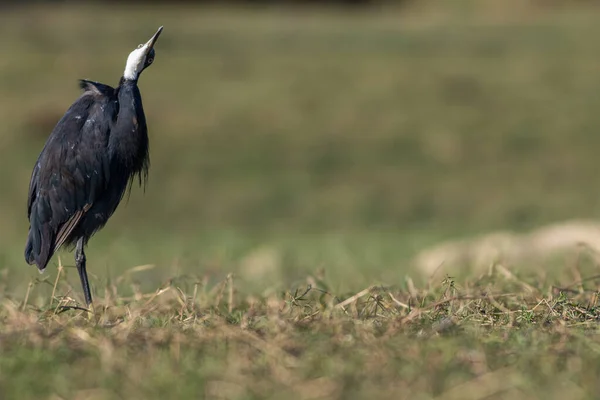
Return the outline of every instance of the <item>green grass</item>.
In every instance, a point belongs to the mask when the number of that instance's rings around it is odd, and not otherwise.
[[[65,5],[5,10],[0,13],[0,227],[0,392],[3,398],[193,398],[347,398],[593,398],[598,391],[597,287],[594,280],[560,291],[579,279],[597,274],[597,264],[586,259],[577,269],[564,260],[522,269],[510,265],[483,276],[465,273],[455,277],[456,285],[420,276],[407,263],[415,252],[440,240],[499,229],[523,230],[566,218],[595,218],[600,215],[597,152],[600,147],[600,56],[595,39],[600,33],[600,14],[594,6],[557,9],[529,3],[469,1],[434,2],[353,14],[330,10],[245,10],[177,7],[113,8]],[[71,254],[60,253],[61,273],[57,281],[58,256],[43,276],[24,264],[22,253],[27,229],[25,202],[31,168],[52,127],[78,94],[76,78],[86,78],[116,84],[128,53],[161,25],[165,25],[154,64],[140,81],[150,131],[152,168],[146,194],[136,187],[105,228],[92,239],[87,253],[98,317],[90,323],[76,310],[60,312],[60,306],[82,300]],[[373,285],[371,292],[342,308],[336,304]],[[292,294],[313,285],[303,300]]]

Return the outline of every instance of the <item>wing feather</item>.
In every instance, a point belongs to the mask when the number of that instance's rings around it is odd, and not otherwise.
[[[37,191],[37,179],[39,168],[39,157],[32,171],[32,176],[31,176],[28,195],[27,212],[27,217],[30,218],[32,204],[36,197]]]
[[[111,129],[114,123],[118,110],[108,86],[88,81],[82,81],[81,86],[86,90],[68,110],[55,127],[34,167],[30,184],[28,200],[28,215],[30,222],[30,232],[25,255],[28,262],[37,264],[39,269],[44,269],[51,256],[64,244],[73,240],[71,236],[84,216],[106,189],[107,185],[109,160],[106,150]]]
[[[75,229],[81,218],[89,209],[92,206],[88,204],[84,206],[84,208],[80,210],[77,210],[74,214],[70,216],[68,220],[62,225],[57,233],[55,241],[54,252],[58,251],[68,238],[71,233]]]

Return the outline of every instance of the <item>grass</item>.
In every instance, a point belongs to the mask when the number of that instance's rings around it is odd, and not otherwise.
[[[600,14],[594,5],[558,8],[533,2],[459,0],[351,13],[332,10],[216,9],[181,6],[133,8],[62,4],[2,10],[0,23],[0,181],[0,394],[6,399],[219,398],[374,398],[459,399],[506,398],[584,399],[598,397],[598,266],[587,258],[524,266],[498,264],[480,276],[473,272],[431,281],[411,269],[408,260],[416,251],[439,240],[498,229],[522,230],[565,218],[598,218],[597,152],[600,127],[600,57],[594,40],[600,33]],[[63,309],[82,300],[72,256],[62,252],[43,275],[24,265],[22,253],[27,229],[24,208],[30,169],[52,127],[77,95],[77,77],[116,84],[127,53],[161,26],[165,25],[154,64],[140,82],[150,130],[152,167],[147,192],[134,189],[128,205],[122,205],[106,227],[92,239],[87,253],[97,311],[91,322],[80,309]]]
[[[127,277],[116,278],[96,301],[96,316],[89,322],[85,312],[63,309],[76,303],[69,296],[55,295],[35,305],[7,296],[0,307],[0,385],[4,398],[96,398],[221,398],[234,399],[283,398],[306,399],[329,398],[360,399],[364,398],[451,399],[514,398],[595,399],[600,362],[598,276],[553,285],[528,276],[520,277],[499,264],[484,275],[458,282],[450,277],[419,288],[409,279],[399,284],[370,286],[356,293],[332,293],[326,276],[309,276],[295,288],[261,295],[246,294],[234,275],[212,285],[205,277],[179,276],[165,283],[152,294],[135,290],[133,298],[121,297],[118,286]],[[56,293],[70,293],[72,288],[60,277],[54,282],[44,282],[56,288]]]

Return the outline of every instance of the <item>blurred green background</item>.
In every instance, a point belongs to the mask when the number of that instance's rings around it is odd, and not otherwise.
[[[34,267],[27,267],[22,256],[27,231],[26,198],[32,165],[57,120],[78,96],[77,78],[87,78],[114,85],[119,81],[128,53],[164,24],[155,63],[140,80],[151,140],[151,172],[146,194],[135,187],[128,203],[121,206],[106,227],[89,242],[88,262],[98,294],[103,281],[139,264],[155,264],[156,269],[135,275],[144,288],[152,291],[163,280],[184,272],[217,278],[234,271],[260,291],[274,284],[284,286],[320,269],[342,288],[361,288],[375,281],[400,280],[408,271],[407,261],[417,250],[440,240],[499,229],[522,230],[566,218],[597,218],[600,214],[599,150],[600,140],[600,8],[588,2],[430,0],[348,10],[342,8],[206,7],[186,5],[147,6],[55,4],[4,9],[0,14],[0,224],[0,256],[12,290],[20,297],[31,279],[39,278]],[[63,264],[73,265],[72,255],[62,252]],[[55,276],[56,256],[45,275]]]

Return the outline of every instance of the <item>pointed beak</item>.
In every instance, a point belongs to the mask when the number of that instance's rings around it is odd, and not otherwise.
[[[144,46],[144,49],[148,52],[153,48],[155,43],[160,35],[163,29],[163,26],[161,26],[157,31]]]

